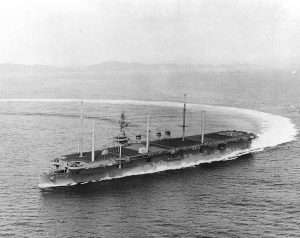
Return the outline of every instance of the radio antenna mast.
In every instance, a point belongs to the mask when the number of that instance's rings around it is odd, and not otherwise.
[[[184,102],[183,109],[183,116],[182,120],[183,118],[182,131],[182,141],[184,141],[185,137],[186,120],[186,94],[184,94],[184,100],[183,104]]]
[[[83,100],[81,100],[80,107],[80,136],[79,140],[80,138],[79,147],[79,157],[83,157],[83,131],[84,119],[83,104]]]

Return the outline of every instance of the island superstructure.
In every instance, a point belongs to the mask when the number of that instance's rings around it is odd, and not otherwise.
[[[93,126],[92,135],[92,150],[87,152],[83,152],[82,139],[82,135],[80,141],[79,152],[65,155],[54,159],[51,163],[52,169],[48,172],[41,175],[39,187],[44,188],[62,186],[67,186],[92,182],[101,181],[107,179],[122,177],[139,168],[150,171],[161,163],[165,164],[167,171],[169,165],[176,162],[194,160],[204,160],[214,157],[229,154],[235,151],[244,150],[250,147],[252,140],[256,138],[256,135],[250,132],[231,130],[227,130],[210,133],[205,133],[205,111],[201,111],[201,134],[186,136],[186,99],[183,103],[182,124],[182,136],[178,137],[171,137],[171,131],[157,132],[155,140],[150,140],[150,116],[147,116],[146,131],[145,140],[141,134],[137,134],[134,139],[128,137],[126,131],[128,124],[124,113],[122,113],[119,122],[119,134],[114,137],[112,145],[101,149],[95,149],[95,126]],[[83,125],[83,112],[81,112],[81,136]]]

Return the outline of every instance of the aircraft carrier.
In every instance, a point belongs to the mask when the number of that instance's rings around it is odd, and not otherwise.
[[[119,121],[120,131],[113,141],[112,146],[97,150],[95,148],[95,131],[93,128],[92,137],[92,150],[87,152],[82,152],[82,144],[79,152],[62,156],[51,161],[51,170],[41,175],[39,187],[44,188],[82,184],[114,178],[122,177],[131,171],[138,168],[142,168],[150,170],[161,163],[166,165],[179,161],[188,160],[195,157],[199,160],[203,160],[214,157],[229,154],[240,150],[244,150],[250,147],[252,140],[256,138],[256,135],[250,132],[232,130],[220,131],[212,133],[205,133],[205,112],[201,112],[201,134],[185,136],[186,122],[186,103],[184,99],[182,118],[182,136],[178,137],[171,137],[171,131],[157,132],[155,140],[150,140],[150,118],[148,115],[146,126],[146,136],[138,135],[133,139],[129,138],[126,133],[127,121],[123,112]],[[81,122],[83,122],[83,113],[81,113]]]

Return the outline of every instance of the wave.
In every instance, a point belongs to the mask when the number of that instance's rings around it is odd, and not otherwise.
[[[168,170],[178,169],[195,166],[204,163],[209,163],[219,161],[232,160],[244,154],[252,153],[262,151],[267,148],[272,147],[295,140],[298,133],[298,131],[295,125],[290,119],[282,116],[249,109],[231,107],[206,105],[191,103],[189,103],[189,107],[195,110],[220,111],[230,114],[236,114],[243,115],[249,118],[253,119],[259,123],[261,129],[258,135],[257,139],[255,139],[249,149],[236,151],[226,155],[207,159],[195,159],[178,161],[173,163],[167,162],[159,163],[155,166],[140,168],[136,168],[114,177],[108,177],[102,180],[112,179],[117,178],[142,174],[153,173]],[[95,99],[44,99],[0,99],[0,102],[26,102],[55,103],[61,103],[80,102],[102,104],[119,104],[148,106],[171,107],[182,107],[182,103],[178,102],[164,101],[127,100],[117,100]]]

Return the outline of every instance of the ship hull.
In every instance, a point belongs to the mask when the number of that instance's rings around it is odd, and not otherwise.
[[[106,180],[135,175],[151,173],[194,166],[201,163],[210,162],[218,159],[232,156],[236,156],[249,153],[248,147],[249,148],[252,141],[244,141],[237,143],[233,143],[225,148],[208,148],[202,151],[186,151],[172,155],[163,155],[141,158],[135,160],[125,161],[108,166],[77,170],[61,174],[54,174],[48,173],[41,176],[39,187],[44,188],[64,186],[70,186],[79,184],[83,184],[91,182],[96,182]]]

